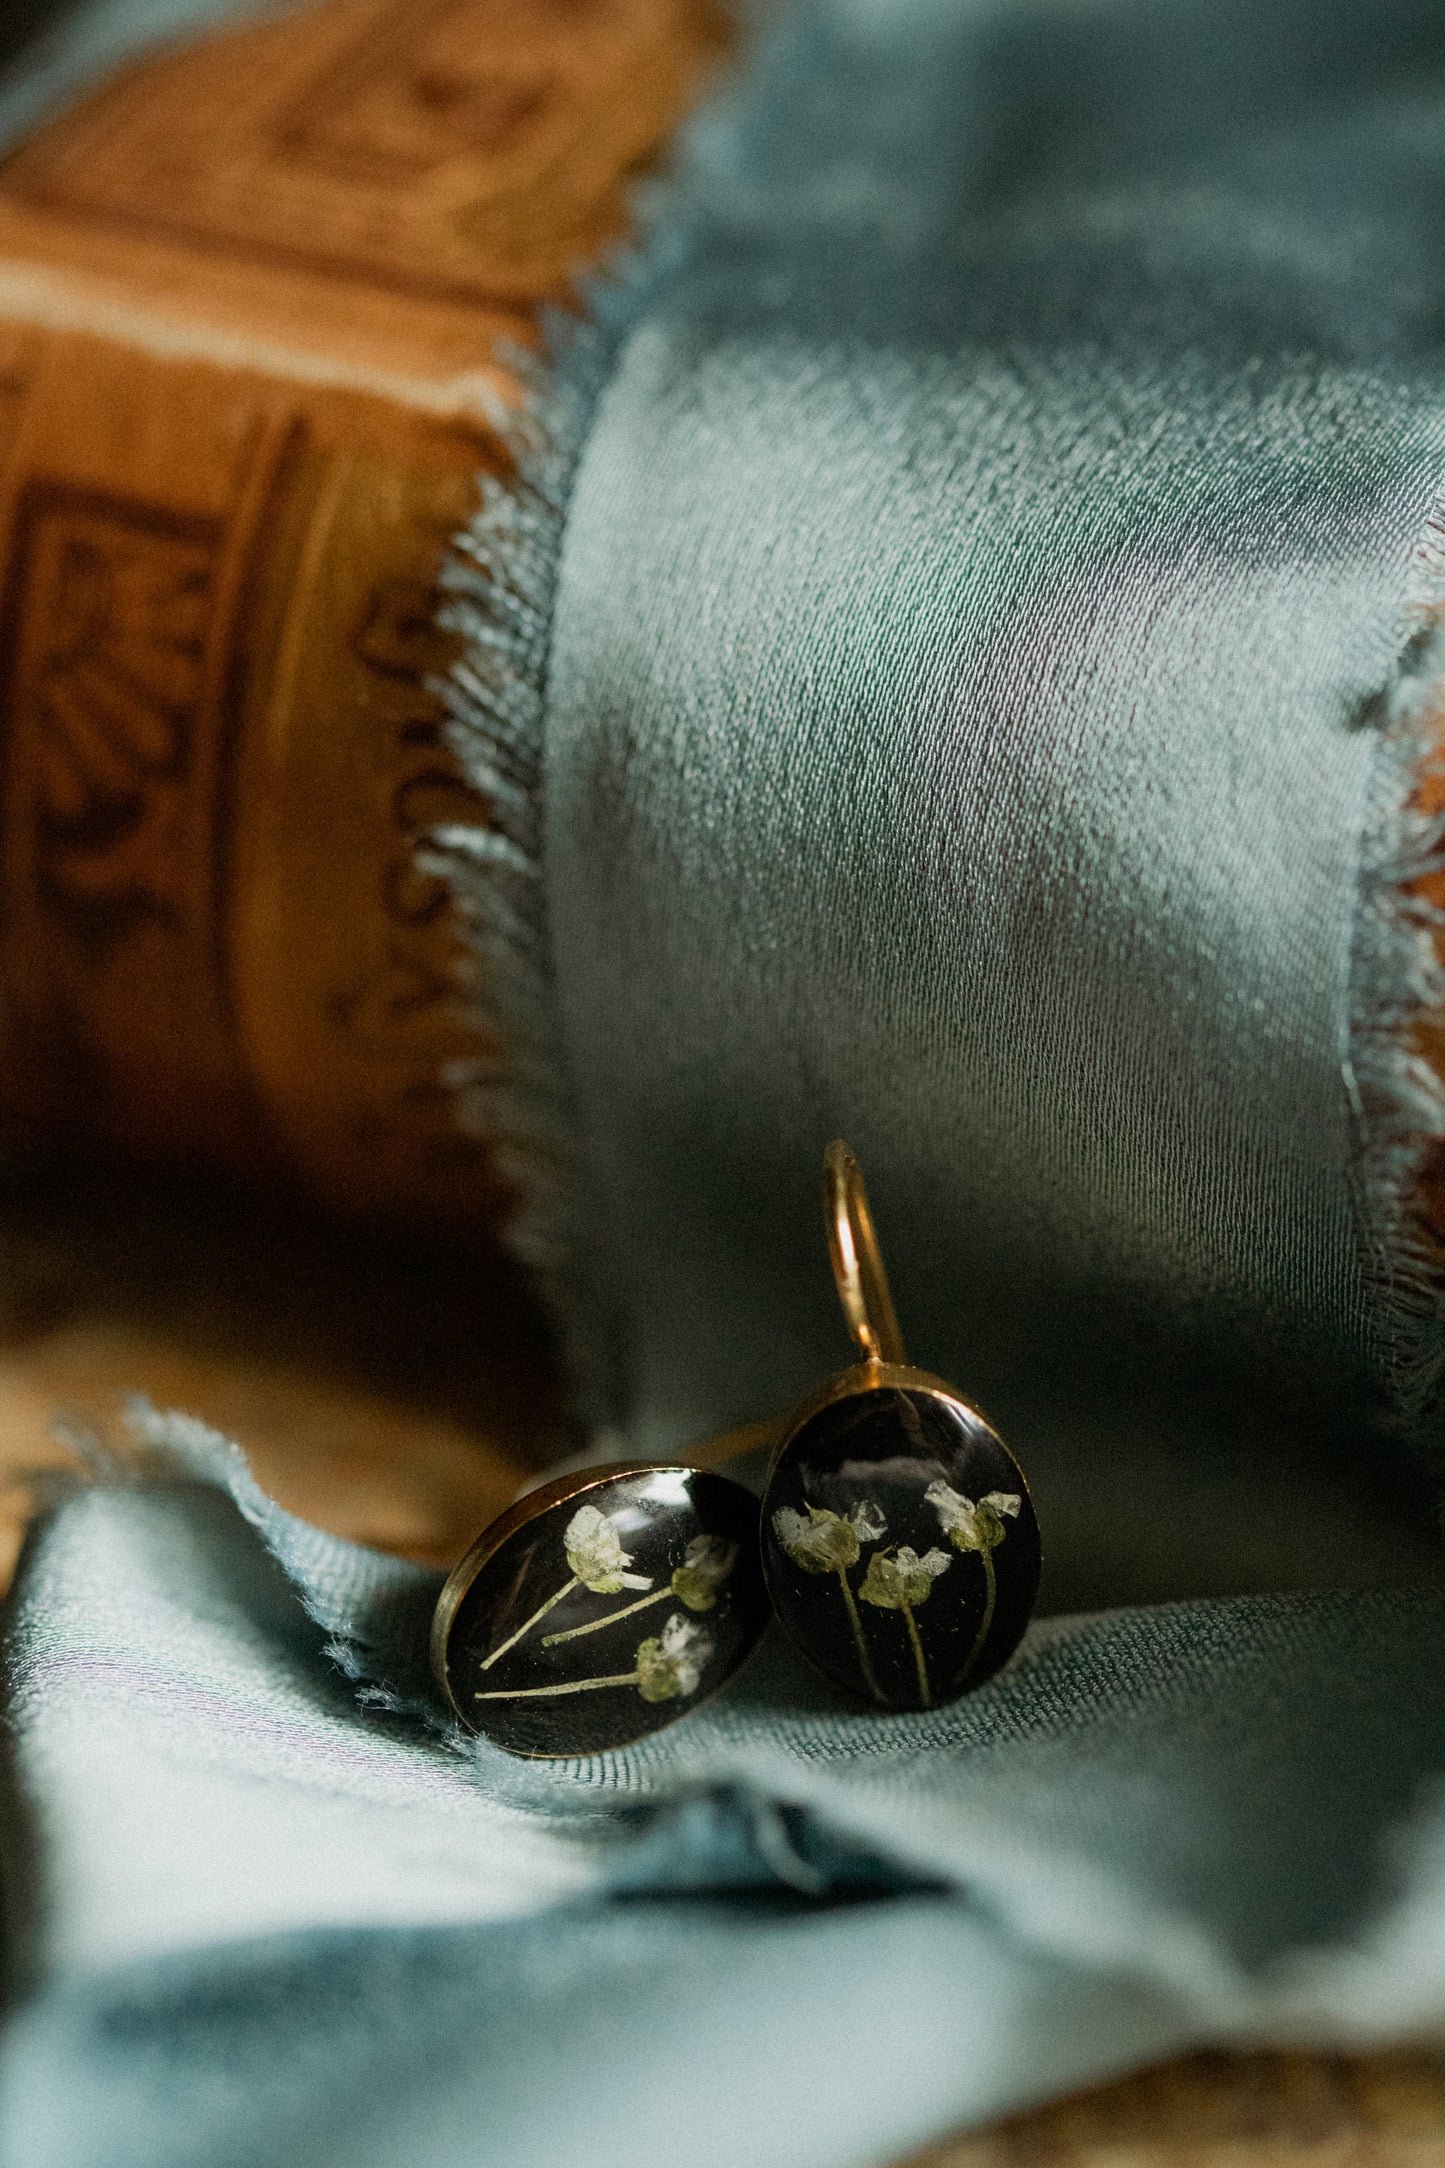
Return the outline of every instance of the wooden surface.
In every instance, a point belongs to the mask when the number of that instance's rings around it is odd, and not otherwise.
[[[911,2156],[900,2168],[1434,2168],[1445,2160],[1445,2050],[1419,2050],[1356,2058],[1276,2054],[1252,2056],[1196,2055]]]
[[[441,1564],[451,1562],[533,1468],[570,1444],[538,1319],[497,1261],[454,1248],[390,1246],[258,1209],[211,1187],[73,1172],[62,1179],[15,1181],[0,1199],[0,1543],[6,1571],[21,1537],[34,1465],[68,1458],[49,1433],[58,1413],[83,1418],[118,1439],[122,1398],[134,1389],[206,1417],[244,1442],[263,1481],[285,1504],[339,1533]],[[916,2154],[906,2168],[1420,2168],[1445,2161],[1445,2050],[1361,2058],[1198,2055]]]
[[[438,1564],[450,1564],[534,1468],[570,1445],[552,1375],[538,1316],[494,1257],[458,1246],[370,1240],[285,1211],[265,1212],[210,1184],[79,1170],[46,1182],[15,1182],[0,1198],[0,1560],[7,1578],[24,1527],[33,1470],[68,1461],[53,1434],[57,1418],[82,1421],[123,1447],[123,1403],[132,1392],[191,1411],[245,1442],[259,1477],[286,1506],[341,1535]]]

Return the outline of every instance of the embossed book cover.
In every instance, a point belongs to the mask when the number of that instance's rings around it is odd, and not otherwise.
[[[508,1206],[485,1142],[456,1128],[443,1080],[449,1060],[495,1056],[484,1034],[458,1023],[456,933],[440,881],[415,867],[416,840],[439,823],[488,817],[445,746],[435,685],[455,647],[434,625],[441,553],[475,508],[480,475],[507,467],[497,417],[517,399],[514,354],[536,346],[542,310],[575,303],[578,279],[626,234],[628,181],[655,158],[717,57],[720,23],[702,0],[598,0],[581,11],[534,0],[320,0],[270,19],[229,22],[139,57],[25,134],[0,165],[0,1108],[12,1127],[170,1156],[209,1158],[276,1187],[293,1180],[349,1211],[451,1228],[491,1224]]]

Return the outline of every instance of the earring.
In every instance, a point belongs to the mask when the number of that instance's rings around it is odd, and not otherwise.
[[[834,1142],[825,1156],[824,1192],[832,1267],[844,1314],[861,1359],[828,1381],[790,1416],[771,1464],[762,1509],[763,1566],[776,1617],[801,1652],[827,1676],[885,1709],[914,1711],[949,1702],[991,1677],[1015,1650],[1033,1610],[1042,1562],[1039,1531],[1025,1481],[1015,1461],[983,1417],[946,1382],[908,1365],[857,1161],[845,1144]]]
[[[461,1723],[511,1753],[532,1757],[573,1757],[624,1746],[660,1730],[710,1697],[743,1665],[769,1618],[759,1554],[757,1498],[743,1486],[708,1469],[626,1462],[562,1476],[526,1495],[485,1530],[446,1581],[434,1614],[431,1641],[432,1670]]]

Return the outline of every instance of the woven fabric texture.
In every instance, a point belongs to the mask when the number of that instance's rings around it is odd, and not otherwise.
[[[952,1710],[881,1719],[846,1711],[774,1641],[719,1701],[641,1747],[577,1763],[523,1764],[457,1733],[418,1677],[419,1630],[438,1578],[320,1534],[265,1502],[235,1451],[194,1423],[143,1416],[161,1482],[77,1494],[35,1536],[21,1572],[5,1645],[13,1730],[4,1812],[21,2007],[10,2025],[0,2085],[0,2159],[30,2168],[249,2168],[252,2163],[532,2162],[761,2163],[778,2168],[866,2168],[952,2128],[1193,2044],[1376,2042],[1445,2022],[1440,1938],[1445,1598],[1424,1588],[1182,1604],[1040,1624],[1005,1674]]]
[[[581,1210],[612,1412],[659,1448],[784,1406],[840,1354],[813,1200],[823,1143],[844,1134],[867,1168],[914,1358],[973,1384],[1002,1419],[1046,1376],[1080,1408],[1127,1373],[1179,1366],[1289,1401],[1323,1432],[1331,1403],[1431,1427],[1441,1346],[1438,1295],[1407,1204],[1441,1109],[1410,1036],[1411,1009],[1436,991],[1428,916],[1403,893],[1438,841],[1408,808],[1439,705],[1437,501],[1445,475],[1445,374],[1439,332],[1441,69],[1432,8],[1270,5],[818,4],[789,9],[726,104],[695,129],[658,276],[644,282],[585,439],[560,547],[544,732],[544,876],[561,1043],[578,1110]]]

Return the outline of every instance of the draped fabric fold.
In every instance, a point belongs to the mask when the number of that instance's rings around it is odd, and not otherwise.
[[[651,239],[536,378],[510,479],[457,545],[446,608],[469,646],[450,689],[455,743],[491,810],[428,840],[455,879],[499,1053],[448,1079],[526,1197],[517,1245],[551,1280],[590,1404],[637,1444],[660,1450],[775,1411],[843,1354],[816,1208],[824,1143],[846,1134],[866,1166],[912,1357],[979,1393],[1017,1448],[1062,1569],[1016,1662],[963,1703],[882,1719],[841,1706],[770,1644],[728,1694],[646,1746],[531,1770],[462,1737],[436,1707],[421,1650],[436,1579],[296,1523],[194,1424],[145,1420],[164,1481],[108,1487],[64,1503],[30,1545],[6,1626],[12,1736],[5,1799],[17,2006],[4,2049],[0,2160],[40,2168],[586,2157],[864,2168],[952,2126],[1188,2045],[1364,2045],[1445,2024],[1441,1594],[1419,1583],[1298,1592],[1299,1529],[1330,1526],[1341,1580],[1404,1584],[1419,1557],[1378,1430],[1431,1446],[1443,1341],[1423,1183],[1440,1156],[1442,1097],[1420,1019],[1438,998],[1445,62],[1428,0],[808,0],[765,12],[728,92],[653,195]]]
[[[1301,1408],[1349,1399],[1430,1431],[1441,1347],[1438,1283],[1414,1190],[1439,1128],[1439,1097],[1412,1031],[1436,991],[1432,915],[1407,883],[1434,860],[1435,826],[1411,807],[1439,713],[1437,504],[1445,474],[1438,284],[1441,80],[1425,7],[1213,9],[926,4],[818,5],[792,8],[726,104],[696,128],[675,211],[682,261],[646,299],[602,394],[570,502],[556,594],[545,733],[546,888],[560,1019],[592,1182],[615,1409],[660,1446],[783,1404],[836,1356],[811,1202],[822,1143],[844,1133],[867,1165],[915,1353],[1008,1402],[1027,1372],[1075,1393],[1097,1359],[1289,1381]]]
[[[868,2168],[948,2129],[1198,2043],[1362,2045],[1440,2027],[1445,2010],[1436,1920],[1445,1866],[1440,1725],[1445,1622],[1439,1590],[1381,1589],[1163,1606],[1038,1626],[1006,1673],[953,1709],[899,1718],[846,1713],[777,1641],[709,1708],[639,1747],[578,1762],[523,1764],[458,1734],[434,1700],[395,1691],[417,1656],[409,1592],[429,1579],[312,1531],[263,1500],[236,1453],[192,1423],[144,1416],[154,1481],[75,1495],[35,1535],[10,1609],[6,1663],[13,1722],[3,1813],[17,1966],[27,1992],[3,2051],[0,2159],[27,2168],[248,2168],[259,2162],[438,2164],[466,2155],[519,2168],[584,2157],[662,2168],[685,2149],[698,2168],[750,2159],[778,2168]]]

